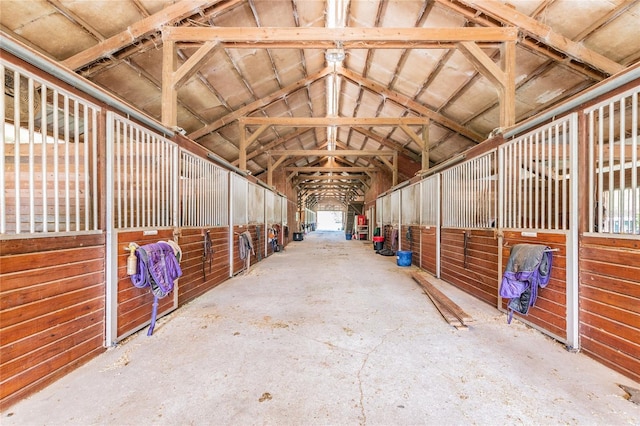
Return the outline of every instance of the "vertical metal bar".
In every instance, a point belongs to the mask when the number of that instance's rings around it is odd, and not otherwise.
[[[523,175],[521,178],[520,188],[521,192],[520,197],[520,202],[522,206],[521,213],[521,219],[522,221],[520,226],[523,228],[527,228],[528,224],[528,210],[531,206],[531,202],[529,198],[529,186],[534,177],[530,165],[527,148],[530,146],[530,140],[533,136],[533,135],[520,139],[521,149],[521,154],[520,158],[521,168]]]
[[[640,198],[638,188],[638,176],[637,171],[640,166],[638,162],[637,149],[638,151],[638,134],[639,130],[638,113],[638,92],[634,92],[632,96],[632,126],[631,145],[632,159],[631,170],[632,194],[633,200],[631,210],[632,225],[631,232],[634,234],[640,234],[640,225],[637,220],[640,208]]]
[[[74,102],[74,112],[73,116],[74,132],[74,176],[75,186],[74,190],[75,206],[75,225],[76,231],[80,231],[81,218],[80,213],[80,167],[79,162],[80,158],[79,143],[79,104],[76,99]]]
[[[70,151],[70,129],[69,98],[67,95],[63,95],[64,143],[64,188],[65,210],[65,231],[70,232],[70,208],[71,210],[70,201],[70,163],[69,159]]]
[[[116,172],[113,181],[113,185],[116,185],[117,191],[117,228],[123,228],[123,207],[125,196],[123,193],[123,184],[125,171],[121,170],[121,164],[123,169],[126,167],[126,151],[124,148],[124,137],[121,128],[121,124],[119,121],[113,120],[113,124],[115,135],[115,141],[116,155],[115,160]],[[112,184],[107,180],[107,186]]]
[[[158,139],[154,136],[150,141],[150,161],[151,175],[149,185],[151,192],[150,217],[150,226],[154,227],[158,227],[158,205],[157,200],[158,196],[157,179],[159,171],[157,160],[157,147]]]
[[[187,226],[185,214],[185,207],[184,205],[186,197],[186,191],[185,187],[187,178],[186,177],[186,169],[187,153],[181,149],[180,178],[181,176],[180,185],[181,192],[180,195],[180,226]]]
[[[20,147],[20,102],[19,104],[20,96],[20,83],[21,75],[16,71],[14,71],[14,123],[13,127],[14,133],[14,187],[15,209],[15,234],[21,234],[21,220],[22,216],[20,186],[20,162],[21,158]]]
[[[559,122],[554,125],[555,133],[555,162],[554,173],[549,175],[554,177],[556,200],[554,211],[554,221],[555,225],[554,229],[566,229],[564,222],[560,224],[560,210],[564,213],[569,213],[565,202],[566,200],[566,188],[565,184],[566,180],[563,168],[567,161],[566,148],[565,131],[560,132]],[[562,180],[562,190],[560,193],[560,180]],[[562,149],[562,155],[560,155],[560,149]]]
[[[508,147],[503,145],[498,147],[497,154],[497,165],[496,169],[497,183],[497,213],[495,216],[495,224],[497,229],[502,229],[505,224],[505,201],[506,189],[505,166],[505,157]],[[499,253],[498,257],[501,257]]]
[[[125,228],[133,227],[134,222],[133,219],[133,207],[134,203],[133,198],[134,194],[133,189],[133,164],[134,158],[132,129],[130,125],[124,121],[122,122],[123,128],[123,133],[124,147],[129,154],[125,156],[126,161],[124,169],[124,183],[123,187],[125,192],[124,196],[125,198],[124,210],[125,220],[123,224]]]
[[[106,280],[105,305],[105,345],[110,346],[117,340],[117,289],[118,279],[117,268],[118,246],[113,215],[115,211],[114,204],[114,183],[119,181],[118,176],[114,176],[114,158],[117,165],[120,161],[120,122],[116,120],[113,112],[107,112],[105,172],[106,186],[105,226],[106,230],[106,255],[105,276]],[[120,191],[120,185],[117,185],[118,191]],[[118,197],[118,204],[120,204],[120,197]],[[114,156],[114,147],[116,151]]]
[[[163,169],[163,184],[164,188],[163,192],[164,198],[164,210],[163,221],[162,226],[166,226],[170,222],[171,194],[170,175],[169,171],[171,154],[170,148],[166,141],[162,139],[163,151],[163,158],[165,163],[165,167]]]
[[[565,230],[569,227],[569,223],[567,221],[567,212],[569,212],[569,205],[568,201],[570,198],[568,195],[569,188],[567,186],[567,179],[571,179],[572,174],[571,165],[571,158],[569,158],[567,151],[567,147],[571,148],[569,145],[571,128],[567,128],[568,123],[566,120],[562,122],[562,159],[561,157],[562,165],[562,206],[559,210],[563,213],[561,229]]]
[[[147,151],[147,140],[149,136],[147,132],[139,129],[138,132],[139,137],[138,144],[140,150],[139,153],[139,160],[140,166],[139,170],[140,174],[140,180],[139,184],[140,198],[138,206],[140,217],[140,226],[145,227],[149,226],[147,218],[148,211],[147,198],[149,192],[148,183],[149,182],[147,172],[148,174],[147,160],[148,156]]]
[[[60,204],[59,181],[59,109],[58,107],[59,97],[57,89],[53,89],[53,118],[52,116],[53,124],[53,140],[54,174],[54,232],[60,232]]]
[[[83,229],[87,231],[91,229],[90,216],[92,210],[90,204],[90,196],[92,192],[90,189],[90,185],[93,180],[90,174],[90,142],[89,137],[92,132],[92,126],[90,125],[89,116],[90,108],[84,105],[83,112],[83,120],[84,126],[83,139],[83,177],[84,185],[83,183],[84,194],[83,203],[85,215],[84,216],[84,224]],[[97,197],[97,193],[93,193],[93,197]]]
[[[547,205],[546,224],[542,229],[553,229],[551,221],[553,217],[553,181],[555,178],[553,168],[554,165],[553,160],[553,129],[558,125],[555,124],[547,129],[547,145],[549,153],[547,157]]]
[[[512,169],[511,165],[512,157],[511,153],[512,151],[513,143],[508,143],[502,147],[503,154],[502,155],[502,161],[499,167],[502,166],[503,180],[503,195],[502,193],[503,200],[502,204],[504,209],[499,213],[502,218],[501,228],[511,227],[511,199],[510,195],[512,175]]]
[[[49,231],[48,220],[49,215],[48,212],[48,192],[47,184],[49,180],[48,177],[48,137],[47,92],[47,88],[45,84],[41,84],[41,122],[40,129],[42,136],[42,155],[41,159],[42,177],[41,188],[42,194],[43,229],[43,233],[47,233]]]
[[[587,232],[593,232],[595,228],[594,212],[595,208],[594,193],[594,181],[596,170],[594,162],[594,111],[592,110],[588,112],[588,124],[587,128],[588,136],[588,181],[588,225]]]
[[[620,231],[622,233],[627,233],[625,224],[627,216],[626,214],[627,208],[626,209],[627,204],[624,195],[626,188],[625,176],[626,174],[626,164],[625,153],[626,145],[625,112],[625,97],[621,97],[619,104],[619,111],[620,121],[619,125],[620,143],[620,156],[619,160],[620,168],[619,189],[620,193],[619,202],[620,213],[619,217],[621,218]]]
[[[614,120],[615,113],[614,112],[614,104],[612,101],[609,105],[609,137],[608,141],[609,155],[609,168],[608,184],[609,208],[610,232],[615,232],[613,218],[620,216],[615,203],[614,168],[614,160],[615,138],[614,131],[615,127]]]
[[[134,227],[141,227],[141,188],[142,184],[141,171],[141,140],[140,129],[136,127],[135,130],[135,203],[133,204],[133,208],[135,215]]]
[[[98,230],[100,226],[98,218],[98,153],[97,155],[98,147],[98,126],[97,122],[98,118],[98,114],[96,110],[92,108],[92,124],[91,133],[92,147],[93,175],[93,191],[92,195],[93,205],[92,212],[93,210],[93,229]],[[113,184],[107,180],[107,185],[111,185]]]
[[[6,114],[5,109],[5,98],[0,101],[0,117],[2,117],[2,122],[0,126],[0,165],[3,171],[0,175],[0,188],[6,188],[6,180],[4,170],[6,170],[5,143],[6,140],[5,131]],[[6,191],[0,191],[0,234],[4,234],[7,232],[6,227]],[[4,65],[0,64],[0,80],[4,82],[6,70]]]
[[[511,209],[510,214],[511,218],[511,228],[518,228],[518,200],[517,195],[518,185],[520,177],[520,167],[517,154],[518,141],[511,144],[511,179],[512,183],[511,188]]]
[[[179,203],[179,193],[178,189],[180,176],[179,171],[179,150],[177,145],[170,143],[172,150],[172,165],[171,169],[172,179],[172,222],[171,224],[174,230],[179,226],[178,220],[179,214],[178,215]],[[178,291],[176,291],[174,298],[174,307],[177,307],[178,299]]]
[[[525,185],[525,181],[522,175],[523,170],[525,173],[526,171],[525,165],[523,160],[524,156],[523,154],[525,140],[521,139],[518,142],[518,158],[519,176],[517,199],[518,206],[517,227],[520,228],[524,227],[523,219],[524,213],[524,201],[523,190]]]
[[[194,184],[195,176],[193,168],[193,162],[191,158],[189,158],[188,163],[189,174],[188,187],[188,194],[189,194],[187,203],[188,209],[188,221],[190,226],[194,224],[194,211],[193,207],[194,197]]]
[[[607,231],[610,232],[610,227],[608,221],[606,223],[607,225],[605,229],[605,219],[603,215],[604,209],[604,158],[604,110],[602,106],[598,110],[598,187],[598,191],[596,199],[598,203],[598,213],[597,218],[599,222],[598,227],[600,233]]]
[[[546,197],[546,185],[549,179],[548,173],[546,173],[545,150],[551,139],[550,128],[549,131],[542,130],[540,144],[536,146],[536,160],[538,173],[540,177],[540,181],[536,188],[536,192],[538,203],[538,209],[536,214],[537,226],[538,229],[548,229],[548,217],[547,213],[548,205]]]
[[[566,143],[562,145],[569,145],[569,162],[567,168],[570,175],[569,179],[570,185],[569,219],[568,228],[569,228],[567,246],[567,321],[567,347],[574,349],[579,349],[579,278],[578,274],[579,264],[578,252],[579,218],[578,212],[579,204],[579,194],[578,188],[579,184],[578,133],[578,126],[577,113],[573,113],[568,120],[563,121],[565,139]],[[568,137],[566,137],[568,131]]]
[[[34,136],[35,138],[34,123],[34,84],[33,80],[30,76],[28,79],[28,110],[29,158],[29,225],[30,233],[35,233],[35,178],[34,180],[35,168],[34,159],[35,155]]]
[[[560,138],[558,128],[555,124],[550,130],[553,132],[549,146],[549,162],[547,169],[547,173],[549,177],[549,184],[548,188],[550,196],[550,202],[549,211],[550,215],[549,219],[550,225],[548,229],[559,229],[558,217],[560,206],[560,199],[561,195],[559,191],[559,175],[558,166],[560,155]]]

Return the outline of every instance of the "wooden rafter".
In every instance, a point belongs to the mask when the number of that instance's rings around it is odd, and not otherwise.
[[[270,156],[311,156],[340,157],[351,157],[355,156],[362,157],[389,157],[395,155],[395,151],[371,150],[276,150],[268,152]]]
[[[588,65],[607,74],[612,75],[624,70],[623,66],[603,56],[579,43],[577,43],[553,31],[549,26],[518,11],[511,7],[500,2],[488,0],[458,0],[462,3],[466,5],[490,16],[506,24],[517,27],[529,36],[577,61]]]
[[[243,126],[260,126],[265,125],[291,127],[315,127],[338,126],[370,126],[395,127],[401,124],[412,125],[422,125],[426,122],[425,118],[415,117],[396,118],[384,117],[245,117],[239,120]]]
[[[181,1],[162,9],[161,11],[145,18],[129,26],[126,31],[123,31],[63,61],[63,65],[74,70],[81,68],[99,59],[107,57],[116,52],[126,47],[136,43],[139,39],[154,33],[158,33],[158,28],[181,20],[192,15],[196,14],[201,10],[220,2],[219,0],[194,0],[192,1]],[[241,0],[236,0],[232,3],[237,3]],[[225,8],[230,5],[225,3]]]

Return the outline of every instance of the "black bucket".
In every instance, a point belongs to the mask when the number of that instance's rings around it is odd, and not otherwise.
[[[384,241],[379,241],[381,242],[374,242],[374,250],[377,251],[382,250],[384,245]]]

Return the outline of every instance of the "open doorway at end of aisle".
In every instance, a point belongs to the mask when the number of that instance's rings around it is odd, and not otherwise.
[[[339,231],[344,229],[344,213],[341,211],[317,211],[317,230],[324,230]]]

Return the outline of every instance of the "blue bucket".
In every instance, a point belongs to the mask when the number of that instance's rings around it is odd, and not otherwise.
[[[412,262],[412,252],[410,251],[397,251],[397,265],[400,266],[411,266]]]
[[[352,234],[345,234],[346,241],[347,240],[351,240],[352,238]]]

